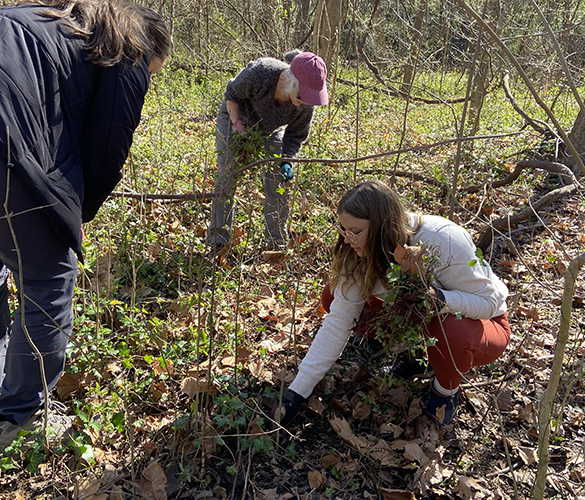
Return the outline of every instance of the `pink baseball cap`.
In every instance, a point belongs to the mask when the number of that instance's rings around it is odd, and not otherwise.
[[[328,95],[326,85],[327,68],[322,58],[310,52],[302,52],[294,57],[290,64],[290,68],[293,74],[299,82],[299,93],[301,98],[306,104],[313,105],[324,105],[328,104]]]

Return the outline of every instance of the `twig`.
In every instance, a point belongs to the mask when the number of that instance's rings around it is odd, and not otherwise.
[[[45,448],[48,449],[48,441],[47,428],[48,422],[49,396],[44,364],[44,360],[42,354],[32,339],[29,332],[25,321],[26,317],[26,299],[24,291],[24,271],[22,263],[22,256],[12,221],[13,214],[9,213],[8,204],[10,189],[11,174],[13,167],[11,160],[10,137],[10,131],[9,126],[6,126],[7,144],[7,159],[6,190],[4,203],[3,205],[7,222],[12,238],[14,242],[18,265],[18,278],[19,284],[18,288],[19,300],[21,311],[21,326],[27,340],[33,351],[38,358],[43,391],[44,403],[44,411],[43,432],[45,439]]]
[[[503,469],[501,469],[497,471],[486,474],[486,478],[498,476],[501,474],[504,474],[518,469],[521,468],[522,464],[521,462],[518,462],[514,464],[513,463],[512,467],[509,466]]]
[[[532,82],[517,59],[498,35],[493,30],[487,22],[463,0],[455,0],[458,5],[466,12],[477,21],[490,36],[494,42],[498,44],[511,62],[517,70],[533,96],[538,105],[540,106],[554,124],[557,131],[570,151],[582,174],[585,175],[585,164],[561,125],[554,114],[544,102],[535,88]]]
[[[235,171],[233,175],[238,175],[251,168],[267,163],[277,161],[286,161],[302,163],[345,164],[377,159],[404,153],[424,151],[460,142],[482,140],[496,139],[517,136],[522,132],[513,132],[504,134],[486,135],[455,138],[424,145],[395,150],[391,150],[355,158],[338,159],[330,158],[295,158],[273,157],[258,160]],[[133,193],[113,192],[109,195],[114,198],[127,198],[145,201],[162,200],[167,200],[176,202],[189,201],[208,201],[218,196],[213,193],[162,194],[147,194]],[[438,180],[432,183],[437,185]],[[431,182],[427,178],[425,182]],[[408,175],[417,175],[408,173]]]
[[[539,427],[538,466],[532,497],[536,500],[542,500],[544,496],[544,490],[546,482],[549,457],[548,451],[550,432],[550,423],[552,411],[562,372],[563,360],[571,324],[572,302],[575,290],[575,283],[579,272],[585,263],[585,253],[582,253],[571,261],[566,271],[563,298],[561,306],[561,319],[554,352],[554,358],[548,384],[543,397],[538,423]]]
[[[509,71],[505,71],[502,82],[505,94],[512,106],[525,121],[529,125],[537,132],[544,135],[547,131],[558,137],[552,128],[545,122],[531,118],[519,105],[511,92],[509,85],[509,79],[510,75]]]

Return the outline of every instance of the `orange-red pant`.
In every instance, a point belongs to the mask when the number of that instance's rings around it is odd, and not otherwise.
[[[438,342],[433,346],[428,348],[428,362],[433,369],[436,377],[441,386],[447,389],[456,388],[461,382],[464,374],[468,372],[471,367],[486,365],[498,359],[505,350],[510,340],[511,331],[506,312],[499,316],[487,320],[463,318],[459,319],[454,315],[434,316],[425,327],[424,334],[427,338],[436,338]],[[374,337],[376,319],[382,316],[383,300],[373,295],[368,297],[367,301],[354,329],[355,333]],[[326,312],[330,311],[330,305],[333,300],[333,296],[328,283],[321,294],[321,302]]]

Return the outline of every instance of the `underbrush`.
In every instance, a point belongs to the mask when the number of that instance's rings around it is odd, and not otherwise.
[[[123,493],[137,492],[144,467],[155,460],[174,478],[173,492],[215,490],[217,498],[237,492],[239,498],[253,484],[257,492],[273,488],[275,473],[282,490],[303,483],[299,493],[310,492],[305,475],[321,466],[331,480],[321,490],[325,497],[351,498],[371,489],[381,468],[374,458],[363,455],[348,466],[351,449],[332,438],[325,414],[332,411],[351,419],[353,430],[379,436],[381,424],[399,426],[409,419],[408,408],[398,405],[396,392],[405,386],[389,386],[365,360],[366,372],[354,360],[329,375],[318,391],[324,407],[309,427],[310,439],[272,426],[268,415],[283,385],[287,386],[323,317],[318,298],[327,281],[331,250],[336,238],[336,204],[344,192],[360,180],[375,177],[394,185],[410,208],[447,216],[450,202],[444,186],[450,186],[457,147],[456,143],[397,155],[390,155],[355,163],[342,160],[435,143],[454,137],[458,105],[413,105],[403,121],[404,102],[368,90],[360,92],[360,115],[356,121],[356,90],[340,84],[329,109],[317,109],[311,137],[301,152],[303,158],[325,158],[333,161],[295,163],[289,223],[291,245],[284,253],[263,251],[262,197],[257,169],[243,174],[237,198],[233,248],[227,257],[206,260],[205,238],[211,199],[169,201],[111,197],[93,222],[85,227],[84,258],[75,297],[75,335],[70,344],[66,371],[56,393],[78,417],[75,438],[46,454],[41,448],[5,450],[0,469],[13,488],[21,477],[33,477],[57,463],[66,463],[67,474],[55,473],[54,490],[66,491],[87,483],[105,485],[101,474],[91,475],[94,467],[109,464],[128,476]],[[119,192],[161,194],[212,193],[215,168],[214,117],[220,102],[225,77],[168,69],[155,79]],[[525,130],[520,135],[477,141],[466,151],[459,170],[460,185],[479,184],[507,175],[509,165],[540,140]],[[547,186],[548,176],[532,172],[504,191],[460,197],[453,217],[474,233],[491,217],[517,210],[538,186]],[[521,124],[498,89],[487,96],[485,114],[494,118],[480,134],[515,132]],[[407,487],[416,471],[400,467],[396,487]],[[519,292],[517,278],[500,263],[493,265],[504,273],[513,292]],[[352,413],[358,402],[371,408],[367,416],[358,418]],[[393,177],[394,170],[419,174],[423,178]],[[403,399],[410,403],[421,394],[417,385]],[[503,376],[496,365],[489,377]]]

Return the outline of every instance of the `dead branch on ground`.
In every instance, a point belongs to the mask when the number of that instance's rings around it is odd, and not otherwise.
[[[511,183],[518,178],[521,172],[526,169],[538,169],[558,174],[567,185],[551,191],[518,213],[513,215],[509,215],[495,220],[487,225],[482,231],[476,244],[483,252],[492,243],[495,232],[496,234],[511,228],[514,225],[527,219],[542,209],[561,199],[565,198],[573,194],[579,185],[572,171],[566,166],[562,164],[537,160],[526,160],[518,162],[513,172],[501,180],[479,186],[468,186],[460,191],[464,193],[473,193],[503,186]]]

